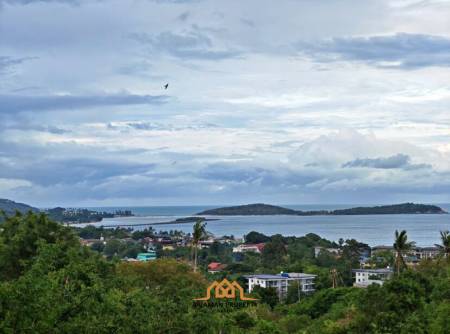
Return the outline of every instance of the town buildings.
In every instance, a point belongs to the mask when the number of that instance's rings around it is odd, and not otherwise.
[[[424,259],[434,259],[439,255],[441,250],[438,247],[432,246],[428,247],[414,247],[406,254],[404,256],[407,262],[417,262]],[[383,252],[392,252],[395,256],[395,250],[393,246],[385,246],[376,246],[372,248],[372,254],[375,255],[379,254]]]

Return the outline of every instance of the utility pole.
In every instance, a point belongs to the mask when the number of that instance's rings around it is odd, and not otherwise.
[[[333,289],[337,287],[337,278],[338,274],[336,269],[334,268],[333,267],[330,271],[331,276],[332,280],[332,287]]]

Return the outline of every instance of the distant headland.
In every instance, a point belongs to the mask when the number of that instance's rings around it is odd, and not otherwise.
[[[292,215],[303,216],[326,215],[363,215],[386,214],[446,214],[447,212],[438,206],[432,205],[409,203],[404,203],[391,205],[387,205],[367,207],[357,207],[345,209],[333,210],[326,210],[304,211],[296,210],[268,204],[256,203],[258,204],[253,204],[225,207],[207,210],[197,213],[197,215],[237,216],[238,215]]]
[[[0,199],[0,212],[3,212],[7,216],[11,216],[19,212],[23,214],[30,212],[38,213],[41,212],[49,216],[52,220],[68,224],[77,223],[86,223],[99,222],[106,218],[127,217],[135,215],[129,210],[117,210],[114,212],[100,212],[92,210],[80,208],[65,208],[59,207],[42,210],[23,203],[19,203],[8,199]],[[0,223],[3,218],[0,214]]]

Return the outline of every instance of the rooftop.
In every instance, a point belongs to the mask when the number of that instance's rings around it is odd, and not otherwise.
[[[307,278],[315,278],[317,275],[302,273],[284,273],[280,274],[263,274],[245,275],[244,277],[248,279],[251,278],[255,278],[265,280],[277,280],[286,279]]]
[[[362,272],[373,273],[380,274],[389,273],[393,273],[393,270],[389,268],[383,268],[379,269],[353,269],[352,272]]]

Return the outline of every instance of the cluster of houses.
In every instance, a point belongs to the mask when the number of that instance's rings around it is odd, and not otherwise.
[[[289,286],[294,286],[298,289],[298,293],[306,294],[310,294],[315,291],[314,282],[317,276],[313,274],[303,273],[282,273],[278,274],[257,274],[244,276],[248,282],[248,292],[251,293],[257,285],[263,288],[274,287],[281,300],[286,298]],[[354,281],[354,286],[364,288],[372,284],[377,284],[381,285],[393,276],[393,269],[388,267],[379,269],[373,268],[369,260],[386,252],[391,252],[395,257],[395,249],[391,246],[378,246],[370,248],[364,248],[360,249],[360,268],[352,270]],[[192,246],[192,237],[188,234],[179,234],[175,235],[165,234],[149,237],[145,237],[138,241],[128,238],[131,241],[141,243],[146,251],[138,254],[135,259],[125,259],[128,261],[136,262],[138,261],[143,262],[155,260],[157,256],[156,250],[158,246],[163,250],[172,250],[178,247]],[[240,239],[236,239],[232,237],[225,237],[217,238],[210,236],[204,240],[201,240],[198,245],[199,248],[209,248],[214,242],[225,243],[233,246],[232,252],[238,258],[245,253],[262,253],[265,243],[250,244],[246,244]],[[434,258],[438,256],[440,251],[439,247],[415,247],[405,256],[405,261],[408,265],[413,266],[421,260],[426,259]],[[342,256],[342,248],[336,248],[314,247],[314,256],[318,257],[323,251],[333,256],[338,257]],[[218,262],[211,262],[208,266],[208,272],[212,274],[218,273],[226,269],[226,265]],[[107,243],[102,236],[100,239],[82,239],[81,242],[88,246],[96,242]]]
[[[372,264],[368,261],[371,257],[377,259],[377,255],[381,257],[382,254],[387,252],[395,256],[396,252],[393,246],[382,246],[384,245],[361,250],[360,263],[360,268],[352,270],[354,281],[354,286],[364,288],[372,284],[384,285],[382,284],[393,277],[393,269],[388,267],[386,268],[372,268]],[[430,246],[432,247],[413,247],[408,253],[403,255],[405,262],[408,266],[413,267],[419,262],[424,259],[434,259],[440,255],[440,249],[437,247]],[[315,257],[319,256],[321,252],[326,252],[334,256],[338,257],[342,255],[342,250],[339,248],[333,248],[315,247],[314,250]]]
[[[409,266],[413,266],[419,262],[424,259],[433,259],[440,255],[440,248],[432,246],[430,247],[415,247],[411,249],[408,253],[403,255],[405,261]],[[379,255],[381,256],[382,253],[389,252],[395,255],[395,250],[393,246],[377,246],[369,248],[364,248],[360,249],[360,263],[362,268],[366,268],[372,266],[368,262],[370,259]],[[314,247],[314,253],[315,257],[319,256],[321,252],[325,252],[339,258],[342,254],[342,248],[327,248],[317,246],[319,247]]]

